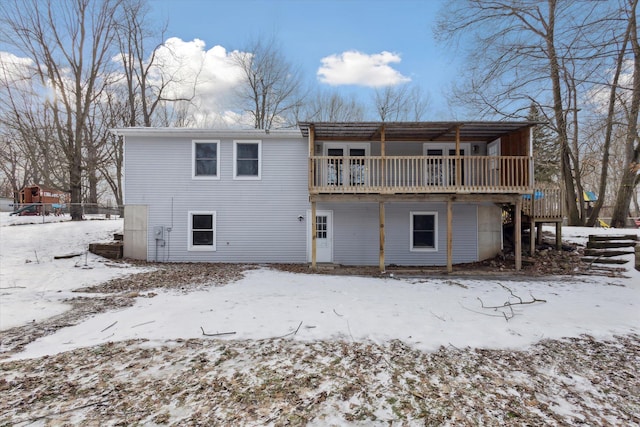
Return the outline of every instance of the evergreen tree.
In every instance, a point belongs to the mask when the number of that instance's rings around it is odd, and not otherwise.
[[[536,184],[558,184],[560,177],[560,154],[559,147],[550,128],[546,124],[535,125],[532,132],[534,164],[534,175]],[[529,121],[538,122],[543,121],[539,110],[536,105],[532,104],[528,116]]]

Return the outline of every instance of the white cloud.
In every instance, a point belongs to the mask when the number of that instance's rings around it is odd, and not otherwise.
[[[207,50],[204,41],[197,39],[186,41],[174,37],[168,39],[163,46],[159,48],[156,54],[157,65],[154,70],[154,79],[157,85],[163,81],[166,86],[165,96],[173,98],[193,98],[192,103],[200,117],[207,117],[207,121],[216,116],[223,116],[225,112],[233,103],[234,88],[241,82],[242,77],[240,69],[235,65],[232,59],[237,52],[228,52],[224,47],[217,45]]]
[[[317,74],[320,81],[333,86],[344,85],[357,85],[371,87],[391,86],[410,81],[410,79],[391,67],[390,64],[397,63],[401,61],[400,55],[385,51],[378,54],[367,54],[356,51],[348,51],[341,54],[330,55],[321,59],[322,66],[318,69]]]
[[[33,65],[33,61],[29,58],[24,57],[20,57],[8,52],[0,51],[0,77],[5,84],[15,83],[19,81],[30,80],[30,69]]]
[[[613,77],[616,71],[613,68],[606,70],[608,79],[605,84],[596,85],[586,93],[584,100],[586,104],[590,104],[594,111],[600,114],[607,114],[608,110],[611,84],[613,84]],[[621,101],[628,105],[631,101],[633,81],[633,61],[630,59],[626,59],[623,64],[618,82],[619,88],[617,94],[619,98],[618,102]]]

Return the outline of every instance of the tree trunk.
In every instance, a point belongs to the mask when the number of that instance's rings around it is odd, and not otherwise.
[[[580,214],[577,208],[576,199],[577,196],[572,173],[567,127],[563,108],[560,78],[560,69],[554,43],[554,30],[555,20],[556,0],[549,0],[549,17],[548,32],[545,40],[547,45],[550,69],[550,78],[552,82],[553,100],[553,107],[560,147],[561,161],[561,173],[565,189],[565,204],[569,225],[581,225],[581,221]]]
[[[74,221],[81,221],[83,217],[82,197],[81,172],[82,171],[80,158],[76,158],[72,163],[69,170],[70,178],[70,184],[71,204],[70,208],[71,218]]]
[[[638,1],[634,0],[629,15],[630,40],[633,50],[634,61],[633,70],[632,94],[628,117],[628,126],[626,134],[625,149],[626,157],[622,180],[621,180],[611,221],[612,227],[625,227],[631,201],[636,186],[640,160],[640,141],[637,141],[638,137],[638,123],[640,104],[640,44],[638,39],[636,9]]]

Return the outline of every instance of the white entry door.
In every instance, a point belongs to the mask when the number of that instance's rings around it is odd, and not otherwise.
[[[495,157],[495,159],[489,159],[489,173],[488,180],[487,184],[494,186],[500,185],[500,161],[499,156],[501,155],[500,148],[500,138],[487,145],[487,156],[491,157]]]
[[[333,234],[332,211],[324,211],[316,210],[316,228],[315,232],[316,238],[316,262],[325,263],[329,263],[333,261]],[[308,260],[312,262],[312,249],[311,228],[312,224],[311,217],[311,211],[308,210],[307,235]]]

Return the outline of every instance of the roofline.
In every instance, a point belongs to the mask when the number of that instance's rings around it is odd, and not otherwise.
[[[252,137],[265,139],[272,138],[302,138],[300,129],[282,129],[272,130],[250,129],[226,129],[204,128],[152,127],[127,127],[109,129],[109,132],[117,136],[174,136],[198,138],[243,138]]]
[[[347,138],[351,140],[366,141],[377,140],[384,135],[390,140],[420,140],[425,138],[429,141],[444,140],[455,138],[458,132],[465,139],[477,137],[481,140],[491,140],[515,132],[527,129],[546,122],[531,121],[422,121],[420,122],[299,122],[298,125],[303,136],[308,137],[312,132],[317,140],[338,140],[342,138]]]
[[[349,121],[345,122],[331,121],[310,121],[298,122],[298,127],[306,127],[310,125],[352,125],[375,126],[379,126],[383,125],[388,126],[418,126],[439,125],[443,125],[447,124],[452,125],[458,125],[462,126],[466,124],[468,125],[491,124],[519,124],[524,126],[529,125],[546,124],[546,121],[538,121],[516,120],[512,121],[508,120],[481,121],[483,120],[467,121],[451,121],[444,120],[440,121],[395,121],[391,122],[379,121]]]

